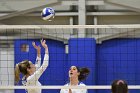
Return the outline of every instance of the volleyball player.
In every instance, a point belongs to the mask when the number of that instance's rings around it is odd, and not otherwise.
[[[69,83],[68,83],[64,86],[87,86],[82,82],[80,81],[85,80],[89,73],[90,72],[88,68],[80,68],[76,66],[71,66],[69,72],[69,81],[70,79]],[[60,93],[87,93],[87,89],[62,89],[61,88]]]
[[[34,41],[33,43],[32,43],[34,47],[37,51],[37,56],[35,65],[30,61],[29,60],[25,60],[17,64],[16,63],[15,72],[15,79],[16,83],[18,83],[20,79],[19,75],[20,75],[21,72],[24,76],[22,79],[22,84],[25,86],[41,86],[41,84],[38,80],[48,66],[49,63],[48,62],[49,57],[48,52],[48,48],[46,44],[46,41],[45,40],[41,40],[41,44],[45,49],[45,53],[43,62],[42,66],[40,66],[41,62],[40,48],[41,50],[40,46],[36,46]],[[25,89],[26,93],[41,93],[41,89]]]
[[[112,88],[111,89],[112,93],[128,93],[128,86],[126,82],[127,81],[121,80],[114,80],[112,84]]]

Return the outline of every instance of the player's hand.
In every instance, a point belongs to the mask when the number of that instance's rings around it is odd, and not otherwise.
[[[33,47],[37,50],[40,51],[41,47],[36,45],[35,42],[32,42]]]
[[[69,89],[69,93],[72,93],[72,91],[73,90]]]
[[[46,53],[48,53],[48,47],[46,43],[46,40],[43,40],[42,38],[41,43],[42,45],[45,49]]]

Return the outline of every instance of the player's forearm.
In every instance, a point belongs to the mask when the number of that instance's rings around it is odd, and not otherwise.
[[[46,68],[48,66],[49,62],[49,55],[45,53],[44,58],[44,60],[42,66]]]
[[[39,50],[37,50],[37,55],[40,59],[41,55],[41,51]]]
[[[45,48],[45,54],[48,54],[48,48]]]
[[[44,57],[43,63],[41,67],[32,75],[28,78],[28,82],[29,80],[30,82],[38,80],[43,73],[46,69],[48,66],[49,62],[49,58],[48,54],[45,54]]]

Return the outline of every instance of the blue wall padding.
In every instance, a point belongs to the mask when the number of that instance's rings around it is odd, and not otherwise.
[[[114,40],[110,40],[103,42],[97,46],[97,80],[97,84],[102,85],[109,85],[111,84],[113,80],[118,79],[123,79],[127,81],[129,85],[131,85],[140,84],[139,73],[140,75],[140,68],[137,66],[140,66],[140,49],[138,45],[140,45],[140,39],[112,39]],[[99,90],[98,93],[108,93],[111,91],[107,90]],[[138,90],[131,90],[131,92],[134,91],[132,92],[138,93]]]
[[[84,82],[85,84],[90,85],[94,85],[96,81],[95,80],[96,63],[95,64],[96,60],[96,49],[95,51],[96,47],[96,43],[95,39],[87,38],[72,38],[74,39],[70,39],[69,42],[69,47],[68,62],[68,67],[72,66],[73,65],[81,67],[88,67],[90,70],[91,71],[88,77]],[[89,93],[93,93],[96,91],[92,90],[90,91],[89,92]]]
[[[65,45],[64,46],[63,42],[56,41],[52,40],[47,40],[46,42],[48,46],[49,50],[49,65],[46,71],[44,72],[39,81],[40,81],[42,85],[64,85],[66,81],[66,78],[63,76],[66,76],[64,72],[65,72],[66,56],[65,51],[65,47],[64,49]],[[23,60],[27,59],[31,60],[34,64],[36,57],[36,51],[33,47],[32,45],[32,41],[34,41],[38,44],[36,45],[40,45],[40,41],[38,40],[15,40],[15,63],[21,62]],[[29,52],[21,52],[20,47],[21,44],[28,44],[29,46]],[[43,93],[59,93],[60,90],[43,90]],[[41,56],[42,54],[42,61],[44,57],[44,49],[42,46],[41,50],[42,52]],[[19,92],[21,93],[25,93],[25,91],[23,90],[17,90],[14,92],[19,93]]]

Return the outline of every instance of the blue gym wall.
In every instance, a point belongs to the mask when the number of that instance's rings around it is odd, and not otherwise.
[[[140,63],[140,47],[139,49],[140,43],[140,39],[111,39],[113,40],[109,40],[102,42],[102,44],[97,45],[97,69],[97,84],[100,85],[109,85],[111,84],[113,80],[119,79],[123,79],[127,81],[129,85],[133,85],[140,84],[140,67],[139,69]],[[98,90],[98,92],[96,93],[108,93],[111,91],[109,90]],[[135,93],[139,93],[140,91],[138,90],[132,90],[129,92]]]
[[[52,40],[47,40],[47,44],[49,48],[49,56],[50,54],[49,62],[49,66],[43,75],[41,76],[40,81],[43,85],[63,85],[68,82],[68,71],[70,66],[75,65],[81,67],[86,67],[90,68],[91,72],[88,78],[84,81],[83,82],[87,85],[110,85],[114,79],[123,79],[127,81],[129,85],[136,85],[140,84],[140,67],[139,69],[140,63],[140,47],[139,49],[140,43],[140,39],[116,39],[108,40],[96,45],[96,41],[94,39],[88,38],[73,38],[68,41],[69,46],[69,52],[67,55],[65,52],[65,46],[63,42]],[[25,59],[28,59],[35,63],[36,53],[35,49],[32,46],[32,41],[36,41],[38,45],[39,44],[40,44],[39,40],[15,40],[15,63],[17,63]],[[21,52],[20,49],[20,45],[23,44],[28,44],[29,46],[29,52]],[[89,90],[89,93],[109,93],[112,91],[108,90]],[[43,90],[43,93],[49,92],[54,93],[59,93],[59,90]],[[25,93],[25,91],[23,90],[16,90],[16,93]],[[140,92],[139,90],[131,90],[130,92],[136,93]],[[44,54],[42,51],[42,53],[42,59]],[[43,49],[41,50],[44,51]]]

